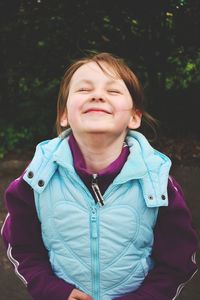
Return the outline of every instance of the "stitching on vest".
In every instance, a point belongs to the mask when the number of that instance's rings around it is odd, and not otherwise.
[[[137,223],[136,221],[137,226],[137,230],[134,237],[129,243],[118,256],[113,259],[104,269],[101,270],[104,271],[106,270],[122,257],[124,254],[135,241],[137,239],[139,232],[139,230],[141,223],[140,217],[138,213],[137,213],[132,209],[131,209],[135,214],[137,217]],[[126,207],[129,205],[118,205],[117,207],[122,206],[122,207]],[[111,211],[113,208],[114,207],[110,207]]]
[[[67,276],[70,280],[72,282],[76,285],[77,288],[80,288],[84,291],[89,294],[91,291],[90,291],[86,288],[83,286],[83,284],[73,278],[71,275],[67,274]],[[64,272],[63,274],[62,268],[61,266],[60,270],[56,271],[56,269],[54,269],[56,273],[60,272],[59,273],[63,275],[58,277],[62,278],[66,278],[66,276]],[[60,267],[60,263],[59,265],[57,261],[57,263]],[[61,254],[60,256],[62,256]]]
[[[106,289],[105,288],[105,293],[117,287],[117,288],[121,288],[119,287],[123,286],[124,283],[129,280],[136,271],[140,268],[142,269],[142,273],[143,271],[144,273],[143,268],[140,261],[139,261],[137,265],[136,264],[135,268],[133,268],[132,272],[126,276],[123,280],[120,280],[120,285],[119,282],[118,282],[112,286]],[[143,281],[142,279],[141,283]],[[134,277],[136,277],[135,275]]]
[[[68,250],[71,255],[81,263],[81,265],[85,266],[88,270],[90,270],[90,266],[88,266],[85,262],[80,259],[78,255],[74,253],[72,249],[68,246],[63,245],[63,249]],[[61,242],[63,241],[63,237],[60,234],[55,225],[54,223],[54,225],[54,229]],[[53,219],[52,217],[53,224],[54,222],[55,223]]]

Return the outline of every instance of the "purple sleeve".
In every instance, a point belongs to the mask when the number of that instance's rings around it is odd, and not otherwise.
[[[39,220],[38,220],[35,207],[33,192],[26,182],[20,176],[20,178],[12,182],[7,189],[5,193],[5,203],[8,213],[2,228],[2,236],[7,249],[7,253],[8,257],[13,264],[15,269],[15,272],[24,283],[33,299],[38,300],[66,300],[74,287],[63,280],[55,276],[52,270],[48,257],[47,251],[43,244]]]
[[[152,256],[155,261],[155,267],[149,272],[142,285],[137,291],[126,296],[117,298],[119,300],[168,300],[175,299],[175,295],[177,297],[184,286],[193,276],[197,271],[197,266],[195,260],[195,253],[198,248],[198,241],[196,233],[192,226],[192,221],[190,212],[185,202],[183,194],[181,189],[177,182],[171,177],[170,178],[168,188],[169,202],[169,206],[160,208],[156,225],[154,231],[154,243]]]

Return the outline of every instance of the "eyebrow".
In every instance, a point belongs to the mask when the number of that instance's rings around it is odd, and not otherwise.
[[[92,81],[91,80],[83,79],[81,80],[80,80],[74,84],[76,84],[76,85],[84,83],[91,84],[92,84]]]

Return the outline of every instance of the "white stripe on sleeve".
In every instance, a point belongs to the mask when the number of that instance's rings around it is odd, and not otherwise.
[[[27,286],[27,282],[25,278],[21,275],[23,274],[20,274],[18,270],[19,264],[19,263],[12,255],[12,248],[10,244],[8,244],[7,254],[8,258],[14,266],[15,272],[17,276],[21,279],[23,283]]]
[[[185,282],[179,285],[177,289],[176,293],[172,300],[175,300],[180,294],[180,293],[184,287],[194,276],[198,271],[199,270],[196,270],[189,279],[190,280],[188,280]],[[192,262],[196,264],[196,253],[194,253],[191,258]]]

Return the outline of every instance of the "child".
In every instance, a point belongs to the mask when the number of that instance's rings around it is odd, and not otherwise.
[[[138,132],[142,118],[151,122],[152,118],[144,111],[142,90],[138,79],[122,60],[108,53],[101,53],[91,57],[87,57],[76,62],[66,71],[59,91],[57,118],[58,137],[41,143],[37,146],[34,158],[22,176],[11,183],[4,194],[8,213],[2,229],[2,235],[7,247],[8,257],[14,265],[16,273],[25,283],[32,298],[38,300],[70,300],[74,299],[97,300],[121,299],[126,300],[161,300],[176,299],[185,283],[196,273],[195,252],[197,248],[197,237],[191,223],[191,216],[184,199],[181,187],[169,174],[171,163],[168,157],[152,148],[143,134]]]

